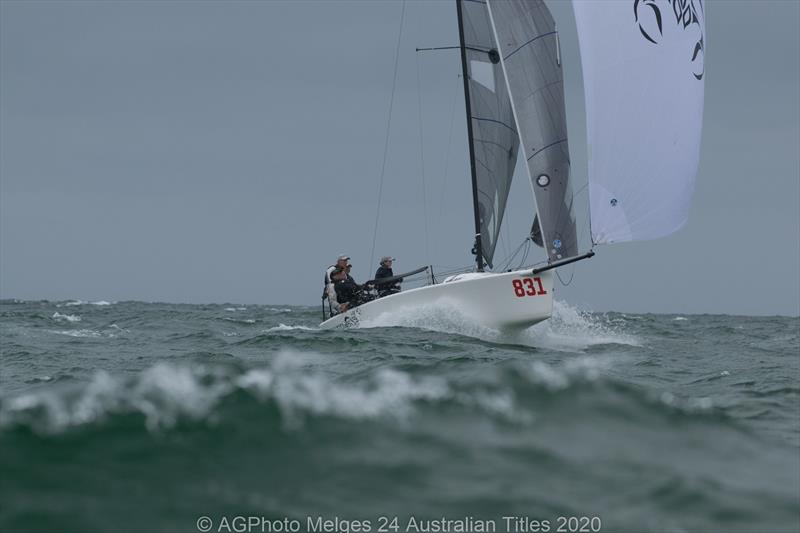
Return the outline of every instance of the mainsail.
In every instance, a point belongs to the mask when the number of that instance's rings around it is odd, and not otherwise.
[[[476,232],[480,234],[480,251],[483,259],[491,267],[517,158],[518,138],[512,110],[499,62],[499,58],[485,2],[472,0],[457,0],[464,72],[471,160],[473,176],[473,191],[475,204]]]
[[[573,0],[581,52],[586,106],[592,240],[596,244],[658,238],[678,230],[687,220],[699,158],[704,92],[704,17],[703,0]]]
[[[503,0],[489,2],[488,9],[495,31],[522,146],[537,205],[539,225],[549,260],[553,261],[577,255],[578,250],[577,234],[573,209],[573,195],[570,183],[570,161],[568,148],[563,80],[554,19],[542,0]]]

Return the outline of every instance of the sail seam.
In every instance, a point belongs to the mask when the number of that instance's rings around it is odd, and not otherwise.
[[[540,149],[535,152],[529,157],[528,156],[527,161],[531,161],[530,160],[541,152],[553,146],[567,141],[566,137],[563,139],[559,140],[552,143]]]
[[[553,31],[537,36],[528,41],[504,57],[504,60],[506,60],[520,50],[535,41],[539,39],[550,35],[557,34],[557,31]]]
[[[472,116],[471,118],[474,120],[490,122],[499,124],[506,127],[516,135],[517,131],[513,128],[504,122],[492,119]]]

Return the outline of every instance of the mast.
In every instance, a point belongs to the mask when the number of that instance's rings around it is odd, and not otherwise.
[[[471,175],[473,196],[474,219],[475,229],[475,250],[477,269],[480,272],[484,270],[484,262],[481,238],[481,226],[478,195],[477,177],[473,139],[472,114],[471,109],[469,89],[469,76],[467,63],[462,11],[462,0],[456,0],[462,69],[462,75],[464,86],[468,141],[470,160]]]

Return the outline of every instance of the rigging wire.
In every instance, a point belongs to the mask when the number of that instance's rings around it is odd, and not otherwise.
[[[424,226],[426,263],[430,265],[429,237],[427,203],[427,190],[425,174],[424,149],[423,126],[422,99],[420,76],[420,69],[419,54],[416,54],[417,93],[418,107],[418,118],[419,130],[420,152],[423,208],[423,214]]]
[[[444,174],[442,182],[442,191],[440,196],[439,209],[439,219],[438,221],[441,228],[441,219],[444,208],[445,194],[447,190],[447,180],[448,176],[450,159],[449,155],[451,150],[455,118],[456,103],[458,99],[458,95],[463,92],[460,79],[461,75],[457,74],[456,79],[456,97],[452,98],[450,113],[450,122],[448,136],[447,148],[445,154],[445,161]]]
[[[400,47],[404,21],[404,15],[407,1],[403,0],[401,10],[400,21],[394,60],[394,66],[393,81],[390,100],[385,138],[384,149],[379,182],[377,207],[376,212],[374,229],[370,257],[370,265],[374,264],[374,253],[380,215],[382,194],[388,151],[393,107],[396,89]]]
[[[574,278],[575,272],[575,266],[573,265],[569,281],[568,282],[564,282],[558,269],[554,269],[559,280],[562,286],[569,286],[572,282]]]

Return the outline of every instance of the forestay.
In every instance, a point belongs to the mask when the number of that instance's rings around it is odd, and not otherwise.
[[[588,160],[592,237],[594,244],[659,238],[678,230],[687,220],[699,157],[704,91],[704,14],[701,0],[573,0],[581,52],[587,116]]]
[[[570,183],[570,161],[568,147],[562,71],[560,63],[558,36],[552,15],[541,0],[501,0],[488,3],[491,19],[495,30],[523,150],[536,200],[539,223],[548,257],[552,261],[576,255],[578,251],[577,235],[573,210],[573,195]]]
[[[472,134],[471,141],[475,162],[476,199],[480,228],[483,258],[491,267],[517,158],[518,140],[513,114],[498,58],[496,46],[485,3],[472,0],[459,0],[464,34],[463,38],[468,76],[469,105]]]

